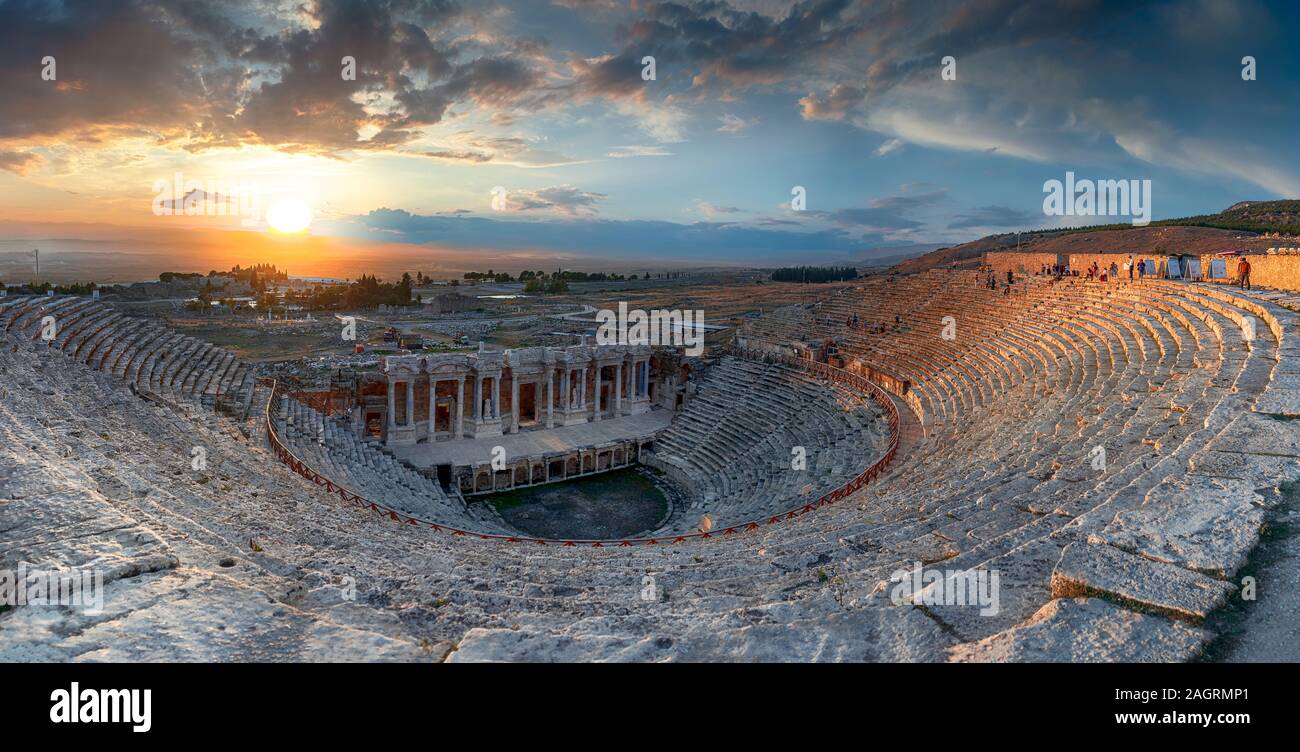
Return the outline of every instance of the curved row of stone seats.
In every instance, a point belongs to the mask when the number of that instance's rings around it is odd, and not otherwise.
[[[801,572],[784,570],[803,554],[783,553],[773,544],[774,561],[753,556],[754,536],[742,544],[719,540],[716,546],[634,550],[545,548],[478,541],[393,524],[385,518],[345,506],[276,462],[260,448],[232,442],[230,435],[214,431],[198,411],[183,420],[83,371],[59,369],[22,382],[23,395],[0,405],[30,405],[32,394],[48,390],[59,396],[14,421],[13,445],[38,445],[41,456],[77,459],[70,474],[92,473],[98,486],[173,547],[184,566],[202,566],[267,589],[279,607],[290,611],[315,607],[339,609],[340,578],[353,578],[358,596],[357,609],[376,613],[352,613],[346,618],[435,648],[447,640],[459,640],[474,629],[518,629],[527,635],[569,627],[595,634],[608,619],[612,635],[625,635],[647,626],[655,635],[675,634],[684,646],[698,639],[728,637],[744,626],[734,621],[736,608],[773,602],[770,587],[797,598]],[[677,603],[641,600],[647,570],[659,575],[659,587],[673,592]],[[790,603],[782,610],[793,619],[825,616],[826,602]],[[208,471],[194,474],[188,450],[195,441],[208,447]],[[691,648],[700,657],[726,655],[726,645]],[[887,650],[878,654],[868,639],[867,656],[899,657]],[[936,657],[937,646],[911,657]],[[150,642],[157,646],[175,637],[168,633]],[[48,353],[32,353],[38,361],[50,364]],[[674,641],[656,637],[663,651]],[[52,432],[47,424],[53,415],[59,426]]]
[[[876,404],[840,384],[827,384],[797,369],[727,355],[711,368],[692,400],[656,438],[655,447],[642,461],[661,470],[688,493],[689,506],[656,535],[693,529],[705,513],[721,527],[786,512],[802,499],[815,499],[849,481],[888,449],[889,427]]]
[[[159,322],[126,316],[111,306],[80,296],[7,296],[0,300],[0,324],[9,337],[29,337],[96,369],[107,370],[135,384],[138,390],[152,392],[172,399],[197,400],[208,406],[220,404],[243,415],[249,412],[255,378],[254,371],[228,351],[192,337],[172,332]]]
[[[97,572],[103,608],[99,613],[76,607],[31,607],[21,604],[0,610],[0,660],[11,662],[94,661],[162,661],[421,660],[422,652],[414,641],[395,634],[367,612],[320,597],[337,589],[328,571],[307,571],[262,549],[278,549],[281,535],[230,502],[275,493],[275,503],[295,505],[311,498],[312,492],[279,484],[241,465],[247,451],[213,423],[213,413],[187,405],[172,408],[139,400],[107,375],[68,367],[64,357],[7,341],[0,361],[0,569],[66,573]],[[196,463],[196,447],[207,451],[205,463]]]
[[[860,338],[880,324],[892,327],[897,319],[910,315],[923,302],[942,292],[952,279],[939,275],[914,275],[900,278],[877,277],[865,280],[859,285],[841,288],[827,298],[815,304],[780,307],[770,315],[746,323],[746,330],[755,336],[776,342],[806,342],[819,340],[828,334]],[[849,330],[848,321],[857,316],[857,326]]]
[[[1101,357],[1113,364],[1117,358],[1129,359],[1129,348],[1153,349],[1164,357],[1182,344],[1170,340],[1177,333],[1162,314],[1150,315],[1132,310],[1115,322],[1113,301],[1102,311],[1092,311],[1092,303],[1072,294],[1061,308],[1060,292],[1038,285],[1029,294],[1005,298],[968,283],[976,278],[957,272],[931,275],[949,281],[950,291],[923,306],[886,334],[825,330],[821,333],[839,336],[846,355],[911,381],[920,400],[922,417],[927,423],[959,420],[1010,386],[1063,357],[1070,362],[1086,365]],[[1061,388],[1079,387],[1086,376],[1072,370],[1063,373]],[[1019,317],[1018,326],[1007,327],[1008,314]],[[945,338],[943,330],[949,321],[952,327]]]
[[[435,480],[409,467],[371,444],[357,438],[348,427],[337,419],[325,416],[313,408],[287,396],[280,398],[276,413],[277,433],[286,447],[315,471],[368,500],[429,522],[487,533],[514,533],[485,505],[468,505],[458,496],[452,499]]]
[[[1014,619],[1026,619],[1053,595],[1074,593],[1065,574],[1053,572],[1059,559],[1068,569],[1078,562],[1060,557],[1067,544],[1100,536],[1125,515],[1189,493],[1199,500],[1187,508],[1208,514],[1241,514],[1229,521],[1241,531],[1234,563],[1258,533],[1254,511],[1276,500],[1244,492],[1245,504],[1223,504],[1227,479],[1248,472],[1268,489],[1297,476],[1296,455],[1243,457],[1214,449],[1247,420],[1272,433],[1282,426],[1260,416],[1294,400],[1281,368],[1296,368],[1283,333],[1295,323],[1261,307],[1254,314],[1268,319],[1252,341],[1242,337],[1243,312],[1252,304],[1221,289],[1175,284],[1050,284],[1033,279],[1010,297],[971,285],[951,285],[949,296],[929,303],[893,337],[850,351],[887,370],[891,365],[926,393],[935,412],[950,422],[925,442],[943,448],[945,458],[978,457],[985,466],[931,474],[924,486],[953,501],[922,504],[927,523],[907,522],[885,537],[957,568],[1012,566],[1033,594],[1011,611]],[[996,383],[1007,375],[973,346],[966,351],[941,336],[944,315],[954,316],[958,331],[1008,354],[1037,345],[1040,351],[1020,360],[1025,383]],[[980,640],[1015,622],[963,620],[958,632]],[[889,481],[864,492],[887,501],[904,478],[917,477],[907,467]],[[1155,602],[1153,594],[1114,593],[1115,583],[1091,583],[1097,588],[1076,591]],[[1126,549],[1112,544],[1109,549],[1078,549],[1090,556]],[[1203,478],[1187,478],[1208,466],[1215,469]],[[1156,608],[1183,615],[1165,602]],[[1210,608],[1202,603],[1197,618]]]
[[[193,570],[192,588],[233,578],[266,591],[290,615],[321,609],[351,624],[428,647],[460,639],[474,628],[549,630],[611,617],[615,634],[632,630],[646,608],[657,630],[684,636],[728,615],[742,600],[756,605],[766,602],[768,561],[755,561],[751,549],[719,540],[717,547],[638,550],[623,558],[610,549],[536,547],[475,540],[392,523],[388,518],[345,505],[276,461],[270,453],[213,426],[213,414],[181,405],[180,412],[136,399],[103,374],[61,366],[62,358],[22,342],[17,353],[0,351],[0,428],[5,446],[20,447],[55,464],[61,476],[96,489],[170,546],[184,569]],[[682,610],[640,600],[646,570],[662,573],[661,587],[674,587]],[[733,582],[751,592],[721,595],[691,590]],[[358,594],[356,603],[340,601],[344,578],[351,578]],[[86,646],[51,633],[50,644],[76,652]],[[191,451],[194,446],[206,447],[207,467],[195,471]],[[177,636],[171,632],[146,642],[156,651]],[[252,629],[230,637],[241,644],[257,640]],[[307,644],[323,656],[331,646]],[[49,527],[30,533],[48,537]]]
[[[133,398],[102,374],[60,365],[67,361],[28,341],[0,352],[0,446],[28,448],[68,477],[91,476],[97,487],[190,561],[236,560],[222,575],[307,589],[306,606],[320,603],[341,576],[355,580],[357,623],[386,623],[400,639],[458,644],[451,659],[765,660],[1178,660],[1194,657],[1209,638],[1202,615],[1229,596],[1224,588],[1258,534],[1259,520],[1279,500],[1278,485],[1300,475],[1300,451],[1294,429],[1261,407],[1268,392],[1285,393],[1295,366],[1295,316],[1258,298],[1209,286],[1147,284],[1098,292],[1083,285],[1035,285],[1019,299],[969,285],[953,303],[959,339],[983,321],[993,348],[913,364],[916,386],[953,411],[961,387],[972,404],[902,451],[887,476],[833,505],[747,533],[694,544],[592,549],[485,542],[400,524],[349,506],[278,464],[268,452],[208,427],[201,412],[190,419]],[[995,613],[939,603],[894,605],[895,575],[918,562],[933,572],[999,572],[1001,597]],[[1233,338],[1255,304],[1277,319],[1248,341]],[[196,441],[208,446],[209,472],[194,474],[189,449]],[[1004,347],[1021,366],[976,365]],[[914,315],[916,328],[943,308],[923,306]],[[928,362],[945,379],[924,380]],[[645,599],[647,575],[659,597]]]

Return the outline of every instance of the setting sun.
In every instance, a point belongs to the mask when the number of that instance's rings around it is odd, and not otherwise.
[[[311,223],[312,215],[310,208],[303,201],[293,200],[281,200],[271,205],[267,212],[266,219],[269,226],[276,231],[283,233],[297,233],[305,231]]]

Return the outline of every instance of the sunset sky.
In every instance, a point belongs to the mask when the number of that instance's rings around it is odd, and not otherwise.
[[[531,250],[555,254],[743,263],[849,260],[874,247],[963,242],[985,234],[1065,223],[1042,214],[1043,182],[1073,170],[1082,177],[1153,180],[1154,218],[1216,212],[1241,199],[1300,198],[1300,44],[1300,12],[1292,2],[944,2],[551,0],[209,1],[0,0],[0,240],[84,237],[118,224],[143,240],[186,227],[262,233],[265,218],[155,216],[155,184],[174,177],[255,189],[260,210],[286,200],[311,207],[313,236],[474,251]],[[794,185],[807,189],[806,211],[789,206]],[[956,81],[940,79],[943,57],[956,58]],[[1242,57],[1256,58],[1257,80],[1242,80]],[[656,80],[643,80],[641,59],[655,57]],[[345,55],[356,59],[356,81],[342,76]],[[501,212],[491,206],[497,185],[507,192]],[[43,77],[46,57],[55,58],[54,79]]]

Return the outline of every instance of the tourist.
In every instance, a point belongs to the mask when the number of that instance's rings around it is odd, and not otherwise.
[[[1133,279],[1134,273],[1134,261],[1132,256],[1130,255],[1126,261],[1124,265],[1125,270],[1127,270],[1130,281],[1134,280]]]
[[[1109,276],[1113,279],[1118,279],[1119,270],[1118,266],[1116,262],[1112,261],[1110,268],[1110,272]]]
[[[1010,270],[1006,271],[1007,283],[1009,285],[1013,284],[1014,278],[1013,272]]]
[[[1239,285],[1246,290],[1251,290],[1250,277],[1251,265],[1243,255],[1240,259],[1237,270],[1239,281]]]

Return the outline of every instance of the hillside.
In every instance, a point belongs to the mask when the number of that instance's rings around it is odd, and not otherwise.
[[[1245,250],[1263,253],[1268,247],[1300,244],[1300,200],[1259,201],[1240,202],[1217,214],[1156,221],[1145,227],[1117,224],[1074,228],[1028,231],[1019,234],[1019,250],[1029,252],[1070,254],[1110,251],[1160,255],[1172,253],[1207,254],[1230,250]],[[892,268],[902,274],[949,266],[954,260],[961,266],[973,266],[984,252],[1017,249],[1017,233],[987,236],[971,242],[945,248],[900,263]]]

